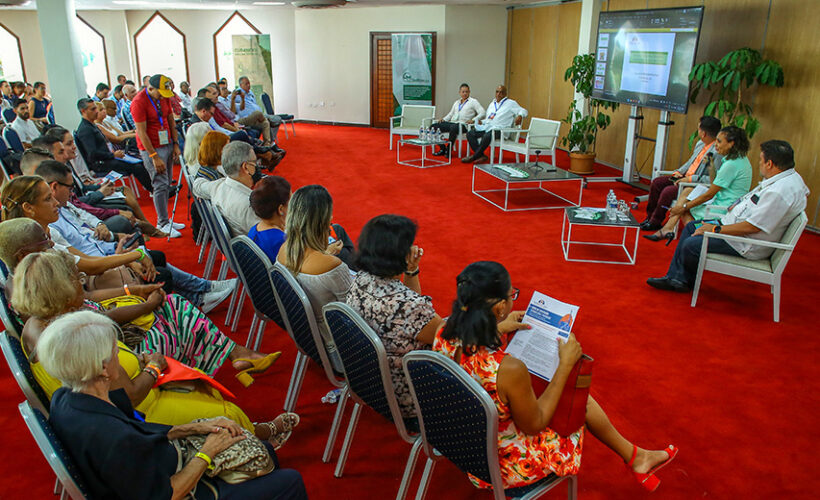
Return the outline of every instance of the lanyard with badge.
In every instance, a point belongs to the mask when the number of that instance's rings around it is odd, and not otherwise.
[[[459,101],[458,106],[458,110],[454,115],[454,120],[456,120],[457,121],[460,115],[460,113],[464,105],[468,102],[469,98],[460,103]]]
[[[151,96],[146,91],[146,96],[149,100],[153,106],[156,111],[160,126],[160,130],[158,130],[158,141],[160,146],[168,145],[170,143],[169,136],[169,130],[165,129],[165,125],[161,111],[161,107],[157,105]]]
[[[498,111],[504,104],[508,98],[505,97],[499,104],[497,101],[493,101],[494,110],[495,111],[489,115],[488,119],[493,120],[496,115]]]

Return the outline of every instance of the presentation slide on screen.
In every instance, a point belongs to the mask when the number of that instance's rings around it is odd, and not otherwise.
[[[689,86],[688,75],[695,58],[703,11],[702,7],[602,12],[599,21],[596,51],[595,72],[592,95],[597,98],[632,105],[649,107],[682,113],[687,111]]]
[[[661,95],[666,95],[671,67],[671,62],[675,39],[675,33],[627,33],[620,90]]]

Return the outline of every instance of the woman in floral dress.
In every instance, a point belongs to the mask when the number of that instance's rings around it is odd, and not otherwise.
[[[536,398],[526,364],[506,354],[502,348],[501,335],[529,326],[520,324],[524,312],[512,312],[513,301],[519,292],[512,287],[509,275],[503,266],[495,262],[484,261],[470,264],[457,278],[458,289],[451,315],[436,337],[433,349],[442,352],[458,363],[489,393],[496,405],[499,417],[498,436],[499,462],[504,488],[513,488],[529,485],[553,474],[561,476],[575,474],[579,471],[585,429],[620,456],[641,484],[652,492],[660,482],[654,473],[676,456],[678,450],[671,445],[664,450],[647,450],[637,447],[621,436],[597,402],[590,396],[587,403],[586,425],[574,433],[564,437],[550,429],[549,425],[570,372],[582,353],[580,345],[572,334],[567,342],[559,344],[559,365],[550,383],[542,394]],[[490,488],[489,484],[470,476],[476,486]]]

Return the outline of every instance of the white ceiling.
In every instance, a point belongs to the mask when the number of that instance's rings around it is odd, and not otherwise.
[[[78,10],[145,10],[164,9],[168,10],[179,9],[201,9],[226,10],[263,8],[267,6],[254,5],[255,2],[266,1],[270,0],[126,0],[75,0],[75,5]],[[444,4],[479,5],[519,5],[537,3],[548,3],[543,0],[440,0],[436,1],[428,0],[348,0],[348,7],[362,6],[419,5],[440,5]],[[24,5],[14,8],[27,10],[36,8],[36,0],[32,0]],[[289,0],[282,0],[285,8],[291,8]]]

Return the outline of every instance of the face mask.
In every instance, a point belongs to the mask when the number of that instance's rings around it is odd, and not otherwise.
[[[260,180],[264,177],[258,165],[255,167],[255,171],[252,177],[252,181],[254,185]]]

